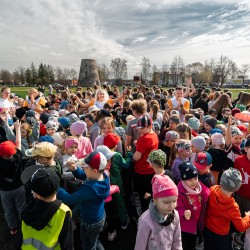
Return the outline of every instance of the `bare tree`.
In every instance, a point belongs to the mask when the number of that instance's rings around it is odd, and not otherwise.
[[[11,81],[13,77],[11,73],[12,72],[10,72],[7,70],[4,69],[0,71],[0,80],[2,80],[4,84],[11,84]]]
[[[113,76],[117,83],[118,83],[122,80],[127,78],[127,61],[123,59],[119,58],[114,58],[116,59],[112,59],[111,62],[110,66],[112,71]]]
[[[150,59],[145,57],[146,56],[143,56],[141,64],[141,79],[143,83],[145,83],[150,79],[151,75],[150,69],[151,69]]]
[[[241,67],[240,71],[239,69],[240,76],[243,80],[243,84],[244,84],[245,78],[249,77],[248,76],[247,73],[248,75],[248,71],[250,71],[250,65],[248,64],[243,64]]]
[[[204,71],[204,67],[202,63],[198,62],[194,62],[196,63],[188,64],[185,68],[185,74],[193,77],[192,78],[192,79],[195,84],[199,84],[202,83],[202,72]]]
[[[104,64],[98,65],[98,71],[100,82],[104,82],[108,80],[110,76],[111,73],[108,67],[103,63]]]
[[[175,56],[171,64],[170,69],[173,76],[173,82],[176,86],[177,85],[180,83],[182,83],[182,75],[184,72],[184,66],[185,68],[184,62],[181,56]]]
[[[226,56],[221,55],[221,56],[217,62],[216,69],[216,73],[220,76],[220,80],[221,86],[223,85],[228,77],[234,75],[237,70],[237,66],[235,62],[234,62]]]

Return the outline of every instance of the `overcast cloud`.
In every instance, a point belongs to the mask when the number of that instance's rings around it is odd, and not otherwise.
[[[222,54],[232,58],[239,66],[246,63],[250,63],[250,0],[211,0],[207,2],[196,0],[187,1],[183,0],[94,0],[88,1],[82,0],[0,0],[0,69],[4,68],[12,71],[21,65],[27,68],[33,61],[37,67],[40,62],[54,66],[79,69],[81,58],[94,58],[99,63],[105,63],[109,66],[111,58],[121,57],[128,61],[129,76],[140,73],[140,66],[142,55],[150,58],[152,64],[159,66],[166,64],[170,64],[174,56],[179,55],[183,57],[185,64],[199,61],[203,63],[205,59],[218,58]]]

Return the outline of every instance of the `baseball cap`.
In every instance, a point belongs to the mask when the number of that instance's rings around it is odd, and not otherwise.
[[[162,142],[171,141],[177,141],[179,137],[179,134],[177,132],[173,131],[168,131],[165,135],[165,140]]]
[[[206,152],[199,152],[198,154],[197,152],[194,163],[195,167],[199,170],[203,170],[208,166],[212,164],[212,158],[210,154]]]
[[[101,145],[99,147],[98,145],[96,150],[101,153],[105,156],[107,160],[109,160],[113,157],[116,152],[110,150],[107,146]]]
[[[137,126],[135,127],[139,128],[143,128],[151,126],[153,122],[152,121],[152,120],[149,115],[145,114],[138,118],[137,122]]]
[[[16,145],[11,141],[5,141],[1,143],[0,144],[0,156],[3,157],[8,157],[14,155],[16,152]]]
[[[42,167],[39,165],[34,165],[27,168],[23,171],[21,175],[21,179],[24,185],[29,188],[36,193],[44,197],[48,197],[55,193],[59,187],[59,178],[56,173],[56,172],[49,168]]]
[[[104,170],[105,169],[107,164],[107,160],[105,156],[100,152],[96,151],[92,151],[83,161],[83,167],[89,166],[94,169],[100,170]]]
[[[25,151],[25,155],[31,157],[37,156],[48,157],[53,157],[55,154],[57,150],[57,146],[56,146],[49,142],[40,142],[42,143],[38,143],[34,148],[28,149]]]

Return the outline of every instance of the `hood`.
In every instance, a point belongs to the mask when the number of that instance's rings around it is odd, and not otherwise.
[[[214,215],[221,216],[222,212],[220,211],[225,211],[226,215],[233,206],[234,208],[234,199],[231,197],[226,196],[225,194],[221,192],[221,189],[219,185],[215,185],[210,188],[210,192],[211,191],[209,198],[209,206],[211,206],[211,208],[215,208],[212,210],[214,211]]]
[[[62,202],[58,200],[56,200],[52,202],[45,202],[41,200],[37,199],[33,199],[26,207],[22,213],[21,216],[22,219],[27,225],[32,227],[38,231],[42,230],[48,223],[60,207]]]
[[[106,199],[108,196],[110,192],[110,183],[109,178],[107,174],[103,173],[104,179],[103,181],[99,181],[88,179],[85,180],[84,184],[90,187],[94,190],[98,197],[100,197],[102,199]]]

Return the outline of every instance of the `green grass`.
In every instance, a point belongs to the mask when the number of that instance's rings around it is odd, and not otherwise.
[[[16,93],[19,97],[26,98],[26,96],[28,92],[28,90],[32,87],[11,87],[11,91],[12,93]],[[233,94],[233,99],[234,97],[235,99],[240,91],[249,92],[250,94],[250,89],[229,89]],[[76,89],[77,88],[73,88],[70,90],[74,92]],[[44,94],[48,93],[48,88],[46,88],[46,93]],[[84,87],[83,89],[85,89]],[[55,94],[55,91],[54,92]]]

